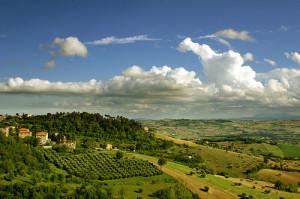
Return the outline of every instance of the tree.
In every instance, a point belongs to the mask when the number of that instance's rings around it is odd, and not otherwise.
[[[274,186],[275,186],[276,189],[280,190],[284,190],[285,189],[285,185],[280,181],[278,181],[280,180],[276,181]]]
[[[122,159],[124,155],[124,153],[120,151],[117,151],[116,156],[117,159]]]
[[[158,161],[158,165],[161,166],[165,165],[166,164],[166,160],[163,158],[159,158]]]

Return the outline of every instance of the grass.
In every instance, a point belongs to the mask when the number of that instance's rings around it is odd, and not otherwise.
[[[174,186],[179,183],[168,176],[164,174],[164,175],[148,177],[137,177],[125,179],[114,180],[110,180],[104,181],[107,185],[112,190],[114,198],[115,197],[121,197],[122,194],[125,198],[136,198],[139,196],[143,198],[152,198],[149,195],[161,189],[166,188],[173,186]],[[140,188],[142,191],[141,193],[137,193]]]
[[[280,144],[278,145],[279,147],[283,152],[286,157],[296,157],[300,158],[300,147],[299,145],[287,144]]]
[[[167,161],[166,165],[164,166],[166,166],[173,169],[179,170],[180,172],[187,173],[188,173],[193,170],[192,169],[184,165],[176,163],[171,161]],[[134,153],[127,153],[128,157],[134,157],[140,159],[146,160],[152,162],[152,163],[156,163],[158,162],[158,158],[156,157],[140,154]]]
[[[273,182],[273,183],[279,180],[284,183],[287,184],[298,184],[296,183],[300,182],[300,173],[298,172],[291,172],[283,171],[268,169],[263,169],[258,172],[257,171],[257,175],[258,179],[266,181]]]
[[[237,197],[239,194],[246,193],[251,195],[255,198],[260,198],[264,199],[284,197],[284,198],[293,199],[299,198],[300,194],[294,193],[290,193],[276,190],[272,189],[270,193],[264,193],[262,189],[254,189],[250,187],[244,186],[233,186],[233,182],[231,182],[227,180],[209,174],[206,178],[200,178],[195,175],[191,176],[189,176],[185,175],[188,180],[193,181],[194,185],[200,186],[201,187],[206,186],[210,187],[210,190],[214,190],[214,192],[220,191],[223,193],[228,193],[232,194]],[[180,173],[186,174],[193,170],[186,166],[173,162],[168,161],[166,165],[164,167],[171,169],[175,172]],[[127,154],[131,157],[141,158],[142,159],[154,162],[157,162],[157,158],[152,157],[150,156],[139,154]],[[183,182],[186,186],[190,186],[184,182]],[[202,197],[206,197],[205,195]],[[210,197],[212,196],[211,194]]]
[[[211,184],[216,186],[220,188],[221,189],[228,191],[237,195],[244,193],[248,193],[246,194],[251,195],[255,198],[264,199],[276,198],[283,197],[287,199],[296,199],[300,197],[300,194],[296,193],[291,193],[280,191],[274,190],[272,189],[270,193],[264,193],[262,190],[250,188],[251,187],[241,186],[233,186],[233,183],[231,182],[212,175],[207,175],[207,176],[204,180]]]
[[[180,140],[176,138],[172,138],[166,135],[162,135],[156,132],[156,137],[167,140],[173,141],[174,143],[187,145],[190,147],[190,151],[199,155],[205,160],[205,164],[210,168],[212,168],[218,173],[223,172],[235,177],[241,177],[245,176],[244,172],[249,169],[251,169],[262,162],[262,159],[260,158],[249,155],[232,152],[206,146],[196,144],[190,141],[184,141],[180,142]]]

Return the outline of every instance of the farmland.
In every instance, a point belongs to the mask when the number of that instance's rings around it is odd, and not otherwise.
[[[28,128],[37,129],[42,124],[49,132],[52,141],[45,147],[34,142],[34,138],[21,139],[15,134],[0,137],[1,145],[1,155],[0,196],[6,198],[13,196],[28,198],[35,198],[36,190],[41,190],[40,195],[54,198],[53,193],[61,198],[65,197],[74,198],[78,196],[88,198],[168,198],[172,199],[183,198],[191,199],[198,198],[237,198],[241,197],[268,198],[298,198],[299,176],[300,171],[297,136],[293,139],[285,133],[279,132],[260,133],[256,129],[271,128],[276,129],[270,121],[238,121],[216,120],[199,122],[186,120],[174,121],[170,120],[167,127],[177,129],[186,128],[186,132],[180,132],[189,139],[180,139],[179,135],[173,132],[161,131],[160,127],[150,127],[146,130],[142,124],[119,117],[114,117],[75,113],[23,118],[11,118],[4,122],[11,123],[28,124]],[[72,136],[67,133],[66,139],[71,139],[76,145],[76,149],[67,148],[56,136],[55,132],[64,126],[64,122],[68,123],[68,132],[74,124],[81,128],[72,130]],[[81,131],[83,126],[89,126],[89,120],[95,120],[100,123],[87,132]],[[238,132],[239,126],[245,125],[245,122],[249,122],[253,132]],[[201,128],[203,133],[196,138],[188,137],[193,133],[194,127]],[[220,128],[217,134],[209,130],[212,126]],[[297,128],[294,123],[289,130],[296,132]],[[283,127],[286,121],[275,121]],[[164,160],[165,164],[159,164],[159,160]],[[4,195],[12,189],[10,196]],[[112,135],[114,131],[118,131],[117,135]],[[123,133],[123,125],[127,127]],[[104,126],[109,132],[103,131]],[[52,122],[59,124],[54,126]],[[236,131],[231,127],[235,126]],[[51,126],[47,124],[51,121]],[[121,140],[117,138],[123,136]]]
[[[273,183],[279,180],[286,184],[296,184],[300,182],[300,173],[298,172],[293,172],[281,171],[269,169],[261,169],[257,174],[258,179],[266,181],[273,182]]]
[[[174,162],[169,162],[160,169],[176,179],[187,187],[192,191],[200,196],[200,198],[207,198],[211,199],[218,198],[239,198],[244,194],[247,196],[251,195],[252,197],[265,199],[272,198],[280,198],[280,197],[292,199],[297,199],[300,195],[297,193],[291,193],[277,190],[274,188],[274,184],[261,181],[241,178],[234,178],[208,174],[204,178],[199,176],[196,170],[190,168]],[[129,158],[133,156],[137,158],[147,160],[154,163],[157,162],[157,158],[149,156],[138,154],[128,154]],[[208,192],[203,191],[203,187],[210,187]]]
[[[156,130],[163,134],[182,139],[189,139],[218,138],[230,137],[239,135],[240,136],[248,137],[271,140],[283,140],[287,142],[296,143],[300,142],[300,120],[193,120],[185,119],[169,120],[147,120],[141,121],[143,125]]]
[[[132,177],[141,176],[147,177],[161,174],[161,172],[152,164],[146,161],[140,160],[121,160],[114,157],[108,154],[102,153],[87,153],[75,155],[71,154],[66,154],[62,155],[52,150],[43,150],[47,160],[53,163],[59,168],[64,169],[70,173],[79,177],[89,178],[102,180],[106,180],[124,178]]]
[[[279,147],[283,152],[286,157],[296,157],[300,158],[300,145],[297,145],[293,144],[295,145],[283,143],[278,145],[280,146]]]

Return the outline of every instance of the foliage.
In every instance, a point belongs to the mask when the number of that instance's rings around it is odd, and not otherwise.
[[[171,142],[155,139],[151,132],[145,132],[142,126],[138,121],[125,118],[121,116],[114,117],[107,115],[103,116],[98,113],[75,112],[69,113],[62,112],[54,114],[49,113],[45,115],[39,115],[28,117],[24,114],[22,117],[12,116],[7,117],[5,121],[1,122],[8,125],[13,124],[17,124],[17,127],[28,127],[32,132],[43,131],[49,131],[49,136],[52,140],[56,140],[57,138],[56,134],[67,136],[67,139],[72,140],[76,139],[78,137],[84,137],[82,145],[85,148],[95,147],[95,138],[100,140],[104,143],[108,141],[118,145],[128,144],[133,145],[135,150],[150,150],[165,149],[171,146]],[[90,139],[94,137],[94,140]]]
[[[161,174],[161,172],[152,164],[146,161],[140,160],[122,159],[118,159],[110,155],[102,153],[90,153],[78,154],[74,155],[69,153],[63,154],[58,153],[52,150],[44,150],[44,152],[46,159],[53,163],[58,167],[67,170],[71,174],[87,179],[95,179],[104,180],[124,178],[132,177],[137,176],[151,176]]]
[[[166,160],[162,158],[159,158],[158,161],[158,165],[162,166],[166,164]]]
[[[186,188],[181,185],[176,185],[176,186],[164,189],[161,189],[152,194],[151,196],[158,199],[196,199],[200,198],[197,196],[199,195],[193,194],[186,189]]]
[[[123,158],[124,154],[123,152],[119,151],[117,151],[116,156],[117,159],[119,159]]]
[[[44,156],[35,148],[30,145],[24,144],[26,143],[22,142],[27,140],[21,140],[12,136],[7,137],[7,138],[0,134],[0,174],[5,174],[6,178],[11,181],[16,176],[24,176],[33,174],[36,171],[46,172],[49,170],[48,165],[46,160],[45,162]]]

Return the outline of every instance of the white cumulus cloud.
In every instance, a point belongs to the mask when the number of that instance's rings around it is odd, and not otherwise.
[[[88,51],[86,46],[76,37],[70,36],[71,37],[64,38],[60,38],[58,37],[54,39],[53,44],[53,45],[58,47],[58,51],[54,52],[55,55],[66,56],[76,56],[85,57],[88,55]]]
[[[287,58],[293,61],[299,65],[300,65],[300,53],[298,52],[289,52],[291,53],[286,52],[285,55]]]
[[[255,79],[256,73],[250,66],[244,65],[244,60],[240,54],[231,50],[223,53],[218,53],[205,44],[199,44],[192,41],[191,38],[185,38],[179,45],[178,49],[183,52],[191,51],[198,56],[203,66],[205,74],[209,82],[209,83],[213,83],[219,86],[222,85],[229,85],[235,87],[243,88],[262,89],[263,85]]]
[[[245,62],[248,61],[253,61],[254,59],[254,58],[253,54],[248,52],[249,53],[245,53],[243,56],[243,58]]]
[[[33,94],[36,93],[54,95],[96,95],[102,93],[102,86],[101,81],[91,80],[87,82],[51,82],[47,80],[42,80],[37,78],[28,80],[24,80],[19,77],[14,78],[9,78],[6,83],[0,85],[0,92],[5,93],[29,93]]]
[[[252,41],[255,39],[252,37],[248,31],[242,30],[244,31],[239,31],[232,29],[223,29],[225,30],[221,30],[213,34],[214,35],[224,38],[235,40]]]

